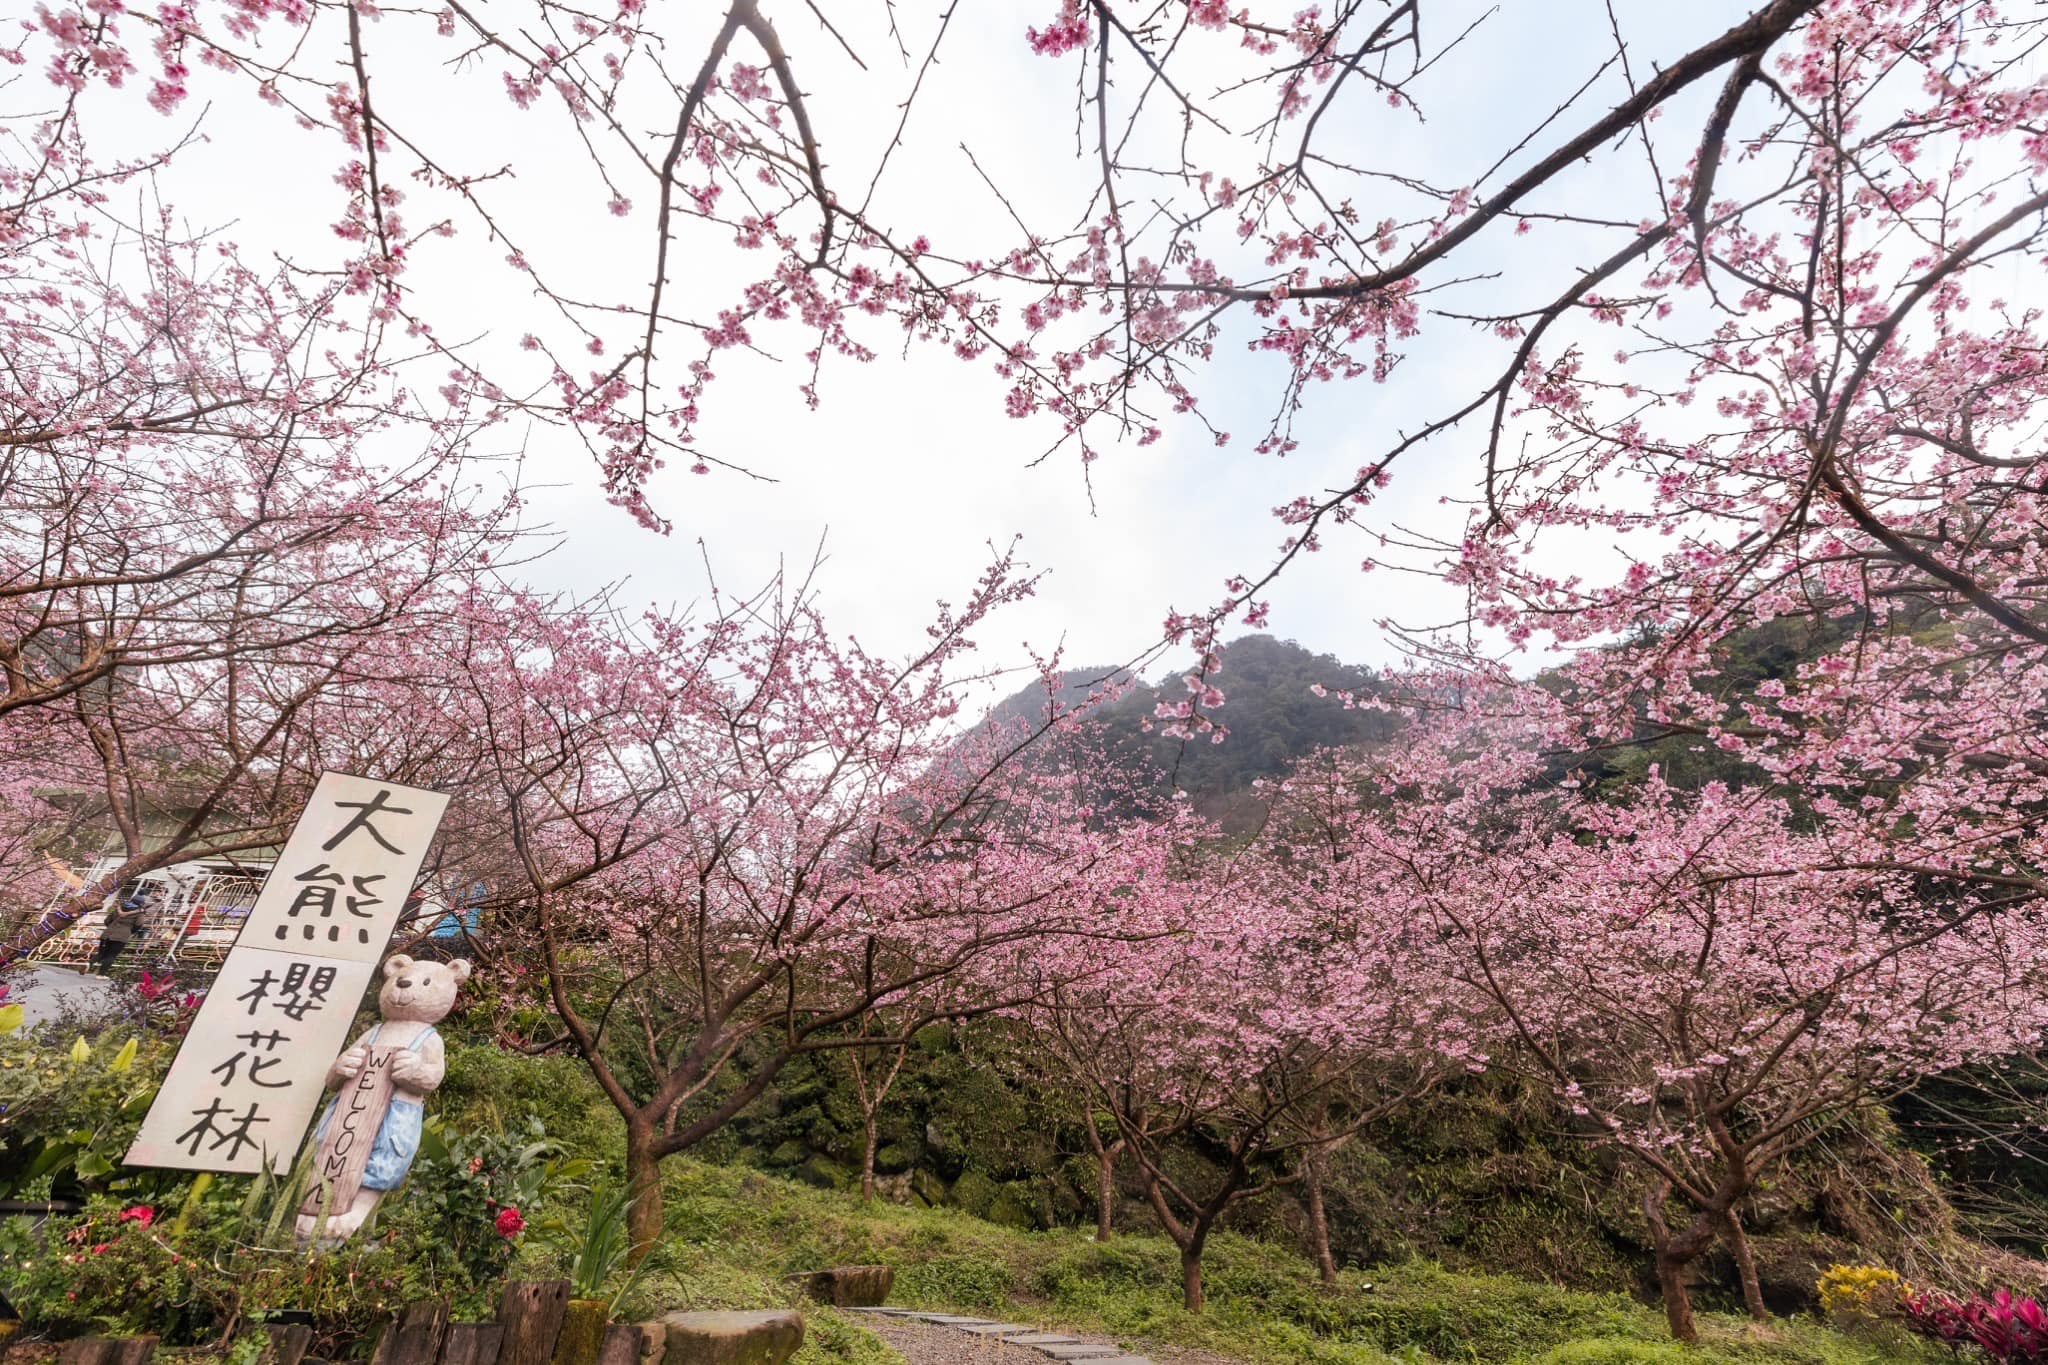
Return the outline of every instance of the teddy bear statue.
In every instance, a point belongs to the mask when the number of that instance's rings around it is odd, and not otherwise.
[[[326,1073],[326,1088],[340,1092],[328,1105],[314,1133],[318,1146],[312,1191],[295,1224],[299,1239],[345,1240],[359,1230],[385,1194],[403,1181],[420,1146],[424,1097],[443,1083],[446,1051],[434,1025],[449,1013],[462,986],[473,970],[467,959],[443,963],[399,954],[384,962],[378,1000],[380,1019],[335,1060]],[[376,1122],[365,1160],[359,1149],[363,1134],[355,1130],[358,1118]],[[376,1120],[374,1100],[387,1094],[388,1103]],[[331,1199],[323,1230],[320,1226],[321,1205]]]

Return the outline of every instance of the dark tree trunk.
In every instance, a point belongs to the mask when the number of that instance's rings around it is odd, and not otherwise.
[[[864,1114],[864,1136],[862,1162],[860,1170],[860,1191],[862,1204],[871,1204],[875,1197],[876,1175],[876,1156],[878,1148],[878,1125],[876,1116],[872,1111]]]
[[[1724,1234],[1735,1263],[1747,1312],[1752,1319],[1761,1322],[1768,1320],[1769,1314],[1763,1299],[1753,1253],[1738,1213],[1731,1209],[1725,1221]]]
[[[1322,1285],[1333,1286],[1338,1278],[1338,1269],[1331,1250],[1330,1235],[1324,1196],[1324,1182],[1326,1154],[1317,1148],[1311,1147],[1304,1153],[1303,1170],[1304,1199],[1312,1248]]]
[[[638,1265],[659,1240],[663,1223],[663,1209],[659,1175],[658,1137],[652,1125],[641,1121],[628,1121],[626,1171],[631,1200],[628,1216],[628,1230],[631,1240],[631,1263]]]
[[[846,1055],[851,1071],[863,1124],[863,1148],[860,1172],[860,1192],[863,1205],[872,1204],[876,1190],[876,1156],[879,1144],[879,1111],[904,1064],[908,1051],[907,1045],[897,1047],[891,1065],[878,1079],[869,1075],[867,1058],[862,1048],[848,1048]],[[864,1015],[861,1025],[861,1036],[866,1037],[870,1020]]]
[[[1686,1270],[1710,1245],[1715,1234],[1726,1224],[1726,1211],[1701,1210],[1682,1231],[1674,1233],[1664,1216],[1664,1205],[1670,1187],[1661,1185],[1644,1195],[1643,1204],[1652,1239],[1655,1269],[1669,1328],[1675,1339],[1692,1344],[1699,1338],[1686,1280]]]
[[[1174,1216],[1156,1170],[1141,1164],[1146,1194],[1166,1234],[1180,1248],[1184,1306],[1190,1313],[1201,1313],[1204,1303],[1201,1266],[1201,1259],[1208,1235],[1234,1190],[1226,1190],[1222,1196],[1184,1222]]]
[[[1106,1149],[1098,1153],[1097,1191],[1098,1203],[1096,1238],[1098,1242],[1106,1242],[1112,1238],[1115,1194],[1115,1152]]]
[[[1094,1115],[1091,1110],[1085,1114],[1085,1124],[1091,1147],[1097,1159],[1097,1193],[1098,1201],[1096,1238],[1099,1243],[1109,1241],[1113,1234],[1113,1221],[1116,1192],[1116,1161],[1124,1145],[1124,1138],[1105,1144]]]
[[[1663,1246],[1655,1251],[1655,1267],[1670,1332],[1675,1339],[1689,1343],[1698,1342],[1698,1332],[1684,1277],[1691,1258],[1681,1258],[1671,1253]]]

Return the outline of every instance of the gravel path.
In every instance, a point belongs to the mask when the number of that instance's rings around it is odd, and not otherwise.
[[[994,1339],[976,1336],[952,1328],[878,1315],[861,1315],[861,1325],[871,1330],[900,1355],[908,1365],[1047,1365],[1047,1357],[1026,1347],[1005,1345]]]
[[[1004,1342],[997,1336],[976,1334],[957,1327],[880,1314],[859,1313],[859,1321],[898,1353],[908,1365],[1057,1365],[1058,1358],[1037,1348]],[[1143,1342],[1131,1342],[1123,1354],[1101,1359],[1100,1365],[1117,1365],[1121,1362],[1143,1359],[1150,1365],[1244,1365],[1239,1360],[1210,1352]],[[1102,1333],[1065,1333],[1050,1332],[1046,1335],[1067,1336],[1082,1342],[1105,1343]],[[1073,1365],[1090,1365],[1090,1361],[1076,1360]]]

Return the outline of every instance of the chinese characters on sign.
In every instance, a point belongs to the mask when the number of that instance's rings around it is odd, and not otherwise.
[[[350,1024],[396,923],[448,800],[442,794],[329,772],[321,778],[204,1001],[125,1160],[131,1165],[253,1174],[264,1166],[286,1173],[322,1100],[327,1067],[348,1041]]]

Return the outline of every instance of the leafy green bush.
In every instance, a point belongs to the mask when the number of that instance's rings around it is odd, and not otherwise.
[[[616,1111],[598,1089],[584,1064],[576,1058],[557,1055],[530,1057],[482,1044],[448,1043],[446,1076],[430,1107],[450,1132],[524,1132],[530,1120],[539,1120],[548,1135],[563,1148],[600,1165],[623,1167],[624,1127]]]
[[[993,1259],[971,1255],[940,1256],[898,1268],[896,1278],[896,1293],[909,1302],[936,1303],[986,1310],[999,1309],[1011,1298],[1016,1285],[1011,1267]]]
[[[373,1330],[396,1306],[412,1298],[451,1290],[434,1257],[420,1255],[397,1236],[370,1236],[329,1252],[293,1246],[290,1231],[297,1190],[271,1190],[269,1198],[252,1201],[240,1181],[195,1183],[185,1206],[174,1216],[148,1205],[97,1203],[79,1218],[36,1221],[20,1216],[0,1225],[0,1263],[4,1263],[7,1293],[28,1328],[60,1337],[88,1332],[153,1333],[174,1344],[208,1342],[235,1325],[284,1308],[310,1313],[325,1356]]]
[[[420,1154],[403,1190],[385,1201],[394,1208],[387,1224],[391,1238],[435,1250],[458,1275],[457,1298],[462,1306],[483,1307],[520,1253],[522,1237],[530,1230],[561,1235],[566,1229],[564,1206],[575,1199],[594,1166],[589,1160],[567,1156],[561,1144],[551,1139],[536,1115],[515,1132],[451,1133],[439,1117],[423,1131]]]
[[[118,1165],[155,1093],[174,1047],[152,1032],[104,1033],[95,1041],[80,1035],[59,1042],[47,1029],[0,1036],[0,1192],[10,1197],[78,1197],[122,1191],[156,1195],[185,1177],[122,1169]]]
[[[495,1300],[499,1280],[521,1258],[543,1257],[522,1231],[560,1225],[594,1163],[568,1156],[519,1098],[536,1088],[560,1090],[559,1066],[506,1067],[484,1049],[468,1049],[461,1062],[476,1093],[499,1095],[507,1106],[471,1104],[471,1115],[491,1126],[469,1133],[436,1118],[425,1136],[413,1180],[385,1201],[371,1227],[341,1248],[313,1252],[294,1244],[291,1230],[299,1192],[274,1181],[125,1168],[119,1165],[174,1050],[170,1042],[148,1029],[60,1039],[47,1030],[0,1037],[0,1191],[15,1197],[81,1198],[87,1206],[80,1216],[0,1222],[0,1283],[30,1328],[60,1336],[89,1331],[152,1332],[172,1343],[203,1343],[267,1313],[288,1309],[311,1313],[328,1355],[376,1328],[386,1313],[413,1296],[449,1297],[460,1311],[479,1313]],[[558,1107],[588,1142],[589,1112],[572,1104]],[[509,1208],[518,1227],[498,1224]]]

